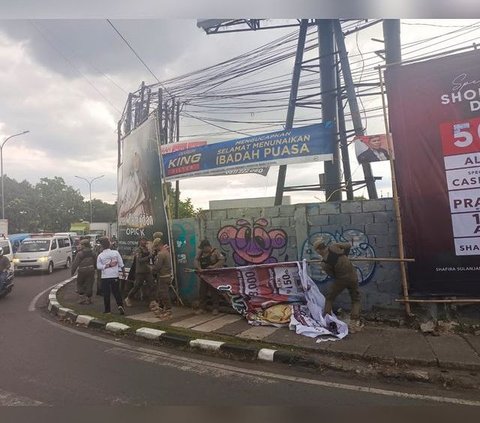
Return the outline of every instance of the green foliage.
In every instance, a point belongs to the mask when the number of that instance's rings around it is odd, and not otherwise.
[[[82,216],[83,198],[77,190],[70,186],[67,186],[62,177],[55,177],[53,178],[42,178],[35,187],[38,197],[38,203],[37,207],[40,217],[40,228],[46,231],[69,231],[70,222],[78,220]]]
[[[27,181],[18,182],[5,176],[4,183],[5,218],[9,219],[9,233],[32,232],[38,228],[40,216],[37,207],[38,200],[35,188]]]
[[[98,199],[92,199],[92,214],[93,222],[117,222],[117,204],[112,204],[106,203]],[[86,215],[83,219],[89,221],[90,217],[90,206],[89,201],[85,202]]]
[[[191,198],[187,198],[186,200],[179,200],[178,211],[178,218],[184,218],[193,217],[197,216],[200,211],[201,213],[201,208],[195,209],[192,203]],[[166,184],[166,189],[168,197],[169,206],[171,217],[175,219],[175,191],[170,183]]]
[[[48,231],[56,232],[68,231],[72,222],[90,219],[90,205],[77,190],[70,186],[66,185],[62,177],[43,178],[34,187],[27,181],[19,182],[5,176],[4,184],[5,216],[9,221],[9,233]],[[93,217],[95,222],[116,222],[116,205],[105,203],[95,198],[92,202],[93,208]]]

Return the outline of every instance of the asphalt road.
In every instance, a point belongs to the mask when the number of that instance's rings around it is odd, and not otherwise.
[[[314,374],[280,365],[256,363],[241,363],[132,342],[127,342],[94,332],[60,324],[46,313],[46,289],[69,277],[69,270],[59,270],[50,275],[34,275],[16,276],[14,291],[0,302],[0,405],[227,405],[231,406],[260,405],[284,406],[325,405],[335,408],[362,406],[410,406],[455,405],[463,407],[480,400],[478,393],[445,391],[425,384],[395,385],[372,381],[353,380],[333,373]],[[44,294],[33,301],[44,290]]]

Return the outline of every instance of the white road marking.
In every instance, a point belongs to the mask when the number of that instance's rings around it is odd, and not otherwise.
[[[37,406],[44,405],[42,402],[31,399],[27,397],[17,395],[13,393],[5,391],[0,389],[0,406]]]
[[[36,304],[40,297],[46,293],[47,292],[51,290],[56,286],[57,286],[62,283],[65,284],[71,281],[76,278],[75,276],[65,280],[62,282],[58,282],[46,289],[41,292],[34,297],[30,303],[28,309],[28,311],[32,312],[36,310]]]
[[[99,336],[79,331],[46,319],[44,320],[52,325],[74,334],[117,347],[108,351],[119,353],[118,349],[124,349],[124,355],[135,355],[134,353],[141,354],[139,357],[144,361],[157,362],[156,356],[177,363],[179,369],[184,370],[190,370],[195,364],[195,369],[200,368],[206,369],[209,368],[213,371],[220,372],[233,372],[240,375],[263,378],[267,383],[272,380],[279,381],[286,381],[328,388],[360,392],[370,394],[401,398],[459,405],[474,406],[480,407],[480,401],[469,400],[457,398],[431,395],[416,394],[357,385],[339,383],[286,375],[263,371],[254,370],[223,364],[206,361],[189,357],[185,358],[165,352],[143,347],[136,347],[117,341],[103,338]]]

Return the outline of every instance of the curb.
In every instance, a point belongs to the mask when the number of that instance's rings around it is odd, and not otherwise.
[[[61,288],[76,278],[70,278],[55,286],[50,292],[48,298],[48,310],[51,314],[65,319],[79,326],[96,329],[100,329],[117,335],[122,334],[134,334],[136,337],[158,342],[200,350],[211,352],[220,352],[230,355],[234,355],[239,358],[244,359],[291,364],[298,364],[319,367],[313,360],[307,359],[301,355],[281,350],[255,347],[247,344],[237,344],[206,339],[199,338],[195,338],[166,331],[145,327],[139,328],[134,333],[129,326],[119,322],[106,322],[89,315],[79,315],[73,310],[62,306],[57,299],[57,293]]]
[[[384,363],[380,363],[377,369],[366,366],[361,371],[357,369],[349,362],[335,362],[327,355],[323,358],[308,357],[308,352],[302,354],[283,349],[275,349],[253,346],[249,344],[239,344],[192,337],[178,334],[167,330],[163,330],[146,327],[141,327],[134,332],[132,328],[120,322],[107,322],[88,315],[79,315],[72,310],[64,307],[58,302],[57,296],[58,290],[76,278],[70,278],[54,287],[50,292],[48,298],[48,310],[52,315],[60,317],[79,326],[101,330],[116,335],[133,335],[139,338],[157,343],[203,351],[207,353],[216,352],[230,358],[241,360],[270,362],[297,366],[305,368],[316,369],[328,368],[333,370],[364,375],[374,375],[392,378],[399,378],[412,381],[428,383],[439,383],[453,385],[469,389],[478,388],[477,383],[464,383],[460,381],[456,382],[452,379],[442,380],[446,378],[436,373],[441,368],[428,366],[431,371],[416,369],[404,369],[396,367],[401,363],[394,363],[390,369],[381,367]],[[366,362],[369,361],[357,356],[349,358]],[[345,357],[340,357],[340,361],[345,361]]]

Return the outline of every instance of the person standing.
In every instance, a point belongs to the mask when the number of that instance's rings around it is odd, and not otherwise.
[[[351,243],[334,243],[327,246],[322,240],[316,240],[313,245],[315,250],[322,258],[321,267],[328,275],[334,278],[333,282],[326,296],[324,315],[332,313],[333,303],[338,295],[347,288],[351,298],[351,308],[349,329],[353,333],[361,329],[360,318],[360,310],[361,306],[360,299],[360,295],[357,272],[355,268],[348,257],[351,247]]]
[[[92,304],[93,284],[95,279],[96,263],[95,255],[92,250],[89,240],[84,239],[80,241],[80,248],[73,261],[71,269],[71,275],[73,276],[78,268],[77,283],[77,292],[79,295],[79,304]]]
[[[157,283],[156,298],[157,304],[162,304],[162,310],[159,306],[156,310],[153,310],[156,316],[165,319],[172,317],[172,305],[169,293],[169,288],[172,278],[172,268],[171,257],[168,246],[163,241],[161,238],[156,238],[153,243],[153,247],[156,254],[154,259],[153,272],[156,276]]]
[[[209,241],[205,239],[199,245],[199,252],[195,258],[194,263],[195,270],[222,268],[225,262],[225,258],[222,253],[215,248],[212,247]],[[199,276],[199,282],[200,286],[199,293],[200,301],[199,308],[196,312],[196,314],[205,313],[208,296],[210,293],[212,304],[212,314],[217,315],[219,306],[220,296],[217,290],[206,282],[202,280],[201,276]]]
[[[118,274],[121,269],[124,278],[126,277],[125,268],[121,255],[115,250],[110,250],[110,241],[106,238],[101,238],[100,243],[103,251],[98,255],[97,262],[97,267],[101,272],[101,277],[102,289],[104,300],[104,313],[111,313],[110,302],[110,295],[112,291],[117,304],[119,313],[123,315],[125,312],[120,292]]]
[[[154,309],[156,305],[152,297],[152,295],[154,288],[154,282],[150,262],[153,258],[152,255],[147,246],[148,239],[145,237],[141,237],[139,241],[139,245],[135,252],[135,280],[134,285],[125,298],[125,304],[128,308],[132,306],[132,300],[137,292],[141,289],[144,284],[146,284],[150,298],[150,309]]]
[[[7,272],[9,268],[10,270],[11,265],[10,261],[8,257],[4,255],[4,252],[2,247],[0,247],[0,290],[7,283],[7,279],[8,275]]]

